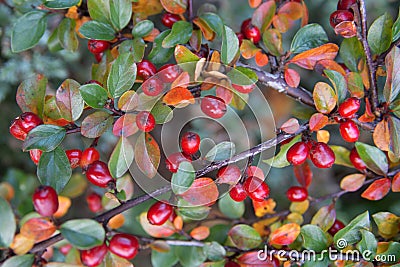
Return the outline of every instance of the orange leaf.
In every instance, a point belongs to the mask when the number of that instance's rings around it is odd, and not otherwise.
[[[329,131],[325,130],[319,130],[315,133],[317,134],[317,138],[318,142],[322,142],[327,144],[328,143],[330,138],[330,134]]]
[[[303,164],[299,165],[294,165],[293,168],[294,173],[296,178],[300,185],[307,188],[311,183],[312,182],[313,174],[311,170],[307,161],[306,160]]]
[[[290,134],[296,133],[299,130],[300,126],[298,120],[294,118],[291,118],[283,124],[280,128],[283,131]]]
[[[261,67],[267,65],[269,61],[268,56],[265,54],[260,50],[261,51],[256,52],[255,57],[255,61],[257,65]]]
[[[259,251],[252,251],[254,252],[249,252],[242,254],[239,258],[238,256],[237,260],[240,265],[240,267],[271,267],[276,266],[274,262],[274,256],[270,255],[272,256],[261,254],[261,260],[258,255]]]
[[[59,207],[54,215],[55,218],[59,218],[64,216],[68,211],[71,205],[71,199],[67,197],[63,196],[58,196]]]
[[[301,23],[301,27],[303,27],[308,24],[309,18],[309,14],[307,6],[303,0],[302,3],[302,9],[303,13]]]
[[[289,18],[288,15],[284,14],[278,14],[273,17],[272,23],[275,28],[280,32],[283,33],[287,32],[294,23],[294,21]]]
[[[365,198],[369,200],[379,200],[386,196],[389,192],[391,187],[391,183],[390,179],[386,178],[382,178],[375,181],[362,193],[361,197]]]
[[[287,2],[280,7],[278,11],[278,15],[282,15],[283,14],[287,16],[290,20],[295,20],[300,19],[303,15],[303,13],[302,4],[292,1],[294,2]]]
[[[287,68],[284,72],[284,77],[287,84],[291,87],[295,88],[299,86],[300,82],[300,76],[298,72],[292,69]]]
[[[346,76],[346,73],[342,66],[337,63],[336,61],[329,59],[325,59],[317,62],[315,68],[316,69],[318,73],[323,73],[323,70],[326,69],[333,70],[338,72],[344,76]]]
[[[252,203],[255,214],[257,217],[261,217],[267,214],[271,214],[275,213],[274,210],[276,206],[276,203],[272,198],[268,198],[268,199],[261,201],[254,201],[253,199]]]
[[[360,118],[359,116],[359,121],[362,122],[373,122],[375,120],[375,116],[372,112],[371,105],[368,98],[365,98],[365,112]]]
[[[35,241],[34,239],[31,239],[20,233],[16,235],[15,235],[12,243],[10,246],[14,253],[18,255],[23,255],[27,253],[34,245]]]
[[[370,88],[369,72],[368,65],[367,65],[365,60],[360,60],[358,64],[358,69],[360,72],[362,79],[364,85],[367,90]]]
[[[373,132],[373,137],[374,143],[377,147],[383,151],[389,151],[390,135],[388,120],[384,119],[382,121],[377,124]]]
[[[256,47],[250,40],[243,40],[242,45],[241,43],[240,50],[241,54],[245,59],[249,59],[254,57],[255,56],[257,52],[261,51],[261,49]]]
[[[153,28],[151,32],[147,35],[144,37],[143,38],[144,41],[149,42],[154,42],[155,38],[160,34],[160,32],[157,28]]]
[[[188,1],[186,0],[160,0],[160,1],[162,5],[169,13],[178,14],[182,14],[186,11],[188,3]]]
[[[315,66],[318,61],[323,60],[329,59],[333,60],[336,56],[339,50],[339,48],[336,44],[330,43],[323,45],[303,52],[299,54],[292,58],[289,62],[297,65],[303,68],[312,70]]]
[[[112,229],[117,229],[123,226],[125,221],[125,217],[124,215],[120,213],[111,218],[107,225],[109,227]]]
[[[340,35],[345,38],[350,38],[356,36],[357,32],[357,29],[354,21],[344,21],[336,25],[334,30],[337,35]]]
[[[113,129],[113,134],[116,136],[122,136],[126,137],[130,136],[134,134],[138,131],[138,128],[136,122],[136,114],[131,113],[127,113],[119,118],[117,120],[114,124]]]
[[[290,223],[282,226],[277,229],[271,233],[269,243],[272,245],[288,245],[294,242],[300,233],[300,225],[299,225],[295,223]]]
[[[309,123],[309,127],[311,131],[317,131],[321,129],[327,125],[329,121],[328,117],[321,113],[314,113],[311,117]]]
[[[248,0],[249,5],[251,8],[255,8],[259,6],[261,4],[262,0]]]
[[[192,22],[197,26],[198,26],[203,34],[204,38],[209,41],[212,41],[215,37],[215,33],[205,21],[198,17],[196,18],[194,18]]]
[[[198,240],[202,240],[206,239],[209,235],[210,234],[210,230],[209,227],[205,226],[200,226],[195,228],[190,232],[190,236],[195,239]]]
[[[20,231],[21,234],[30,239],[37,241],[35,242],[39,242],[50,237],[56,230],[56,226],[49,220],[44,218],[32,218],[25,222]]]
[[[143,212],[140,216],[140,223],[143,229],[151,236],[157,238],[163,238],[168,237],[174,234],[176,230],[171,221],[167,220],[163,225],[158,226],[150,224],[150,223],[147,218],[147,212]]]
[[[163,102],[167,105],[169,105],[177,107],[183,107],[188,105],[189,104],[194,104],[195,100],[192,94],[187,88],[181,87],[176,87],[167,92],[167,93],[163,98]]]
[[[195,180],[189,189],[180,196],[190,203],[197,206],[210,206],[215,203],[218,198],[219,194],[218,189],[212,178],[203,177]]]
[[[182,217],[178,215],[177,218],[176,216],[173,222],[173,226],[174,224],[175,229],[179,231],[182,230],[183,226],[183,219]]]
[[[400,172],[399,172],[393,177],[392,184],[392,191],[395,192],[400,192]]]
[[[352,192],[356,191],[361,188],[366,178],[366,175],[357,173],[355,174],[351,174],[346,176],[341,180],[340,185],[341,189],[346,190],[344,191]]]
[[[190,77],[188,72],[182,72],[171,85],[171,88],[180,87],[184,87],[186,88],[190,83]]]

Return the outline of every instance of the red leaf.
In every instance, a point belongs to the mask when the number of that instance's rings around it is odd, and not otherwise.
[[[298,120],[294,118],[291,118],[283,124],[280,128],[283,131],[290,134],[296,133],[299,130],[300,126]]]
[[[393,177],[392,184],[392,191],[395,192],[400,192],[400,172],[398,173]]]
[[[195,239],[198,240],[203,240],[207,238],[210,234],[210,230],[209,227],[205,226],[200,226],[195,228],[190,232],[190,236]]]
[[[294,87],[295,88],[299,86],[300,82],[300,76],[298,72],[292,69],[289,69],[289,68],[284,71],[284,77],[286,82],[290,87]]]
[[[311,170],[307,161],[306,161],[302,164],[293,166],[294,173],[296,178],[300,185],[307,188],[311,183],[312,181],[313,174]]]
[[[56,231],[56,227],[52,222],[47,219],[41,218],[32,218],[27,221],[22,227],[20,233],[26,237],[30,239],[34,239],[37,242],[41,241],[48,238]]]
[[[309,122],[309,126],[311,131],[317,131],[321,129],[327,125],[329,121],[328,117],[324,115],[321,113],[316,113],[312,115]]]
[[[227,104],[231,103],[233,96],[233,92],[230,90],[226,88],[221,86],[217,86],[216,89],[216,96],[224,100],[225,103]]]
[[[262,33],[271,25],[273,16],[275,15],[276,8],[276,4],[274,0],[269,0],[264,3],[257,8],[254,12],[252,16],[252,24],[258,27]]]
[[[189,189],[180,196],[190,203],[196,206],[210,206],[214,204],[218,198],[219,194],[217,186],[211,178],[203,177],[195,180]]]
[[[255,57],[255,61],[257,65],[261,67],[267,65],[269,61],[268,56],[265,54],[260,50],[261,51],[256,52]]]
[[[117,120],[114,124],[113,129],[113,134],[116,136],[122,136],[126,137],[130,136],[134,134],[138,131],[138,128],[136,122],[136,115],[131,113],[127,113],[119,118]]]
[[[292,1],[294,2],[287,2],[285,3],[279,8],[278,13],[279,15],[284,14],[291,20],[295,20],[300,19],[303,15],[302,5],[300,3],[296,2]]]
[[[294,242],[300,233],[300,225],[299,225],[295,223],[290,223],[282,226],[277,229],[271,233],[269,243],[272,245],[288,245]]]
[[[258,255],[258,251],[252,251],[254,252],[249,252],[242,254],[239,258],[238,256],[237,260],[241,267],[275,267],[275,265],[272,258],[263,254],[260,256],[265,257],[266,257],[265,261],[263,258],[259,259]]]
[[[262,2],[262,0],[248,0],[249,4],[249,5],[251,8],[255,8],[259,6]]]
[[[369,200],[379,200],[386,196],[389,192],[391,187],[391,183],[390,179],[386,178],[382,178],[375,181],[363,192],[361,196]]]
[[[292,58],[289,62],[297,65],[303,68],[312,70],[315,66],[318,61],[326,59],[330,59],[333,60],[336,56],[339,50],[339,48],[336,44],[330,43],[323,45],[306,51],[299,54]]]

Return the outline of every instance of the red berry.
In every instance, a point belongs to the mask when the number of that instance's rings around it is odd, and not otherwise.
[[[350,160],[355,168],[361,171],[365,171],[367,167],[366,165],[359,155],[356,149],[357,148],[353,148],[350,153],[350,157],[349,155]]]
[[[102,245],[94,247],[90,249],[81,251],[81,260],[84,265],[90,267],[94,267],[100,265],[106,255],[108,251],[106,244],[102,244]]]
[[[180,75],[181,71],[181,70],[178,65],[172,64],[166,64],[159,69],[157,73],[158,73],[158,77],[165,83],[171,83],[176,80],[176,78]]]
[[[232,188],[229,192],[230,197],[235,201],[238,202],[240,202],[246,199],[247,195],[247,194],[242,184],[238,183],[233,187]]]
[[[227,110],[225,102],[220,98],[215,96],[209,95],[208,95],[201,99],[201,110],[208,116],[215,119],[221,118],[225,114]]]
[[[97,62],[101,62],[102,61],[103,53],[95,53],[94,55]]]
[[[262,201],[268,198],[270,190],[267,184],[262,180],[254,176],[251,176],[246,179],[243,186],[247,194],[252,200],[257,201]]]
[[[147,218],[150,223],[154,225],[161,225],[163,224],[169,219],[173,212],[173,208],[170,204],[159,201],[155,203],[149,208],[147,215]]]
[[[100,159],[100,155],[96,148],[92,147],[89,147],[83,151],[81,158],[80,163],[81,168],[85,170],[90,164]]]
[[[18,116],[17,118],[13,120],[9,129],[11,135],[15,137],[16,139],[24,141],[27,135],[28,134],[24,131],[20,125],[20,119]]]
[[[86,201],[90,210],[94,213],[96,213],[102,210],[103,209],[102,202],[102,197],[99,195],[93,192],[86,197]]]
[[[126,234],[115,234],[111,239],[109,243],[109,250],[116,255],[129,260],[133,259],[136,255],[138,251],[139,247],[139,243],[136,237],[132,235]]]
[[[247,18],[249,19],[244,20],[241,25],[241,32],[244,36],[246,28],[252,24],[251,22],[251,18]]]
[[[348,142],[354,142],[358,140],[359,136],[359,130],[357,125],[353,121],[349,120],[348,121],[342,122],[339,127],[340,133],[343,139]]]
[[[321,168],[328,168],[332,166],[334,164],[335,160],[335,155],[332,149],[326,144],[321,142],[316,142],[312,147],[310,151],[310,158],[316,167]]]
[[[299,165],[305,162],[309,154],[309,149],[308,145],[304,142],[298,142],[291,146],[287,152],[286,159],[287,157],[288,162],[292,164],[293,165]]]
[[[345,227],[344,223],[339,220],[336,219],[334,223],[328,231],[328,233],[329,233],[333,236],[340,230],[344,228]]]
[[[168,13],[164,13],[161,19],[162,24],[167,27],[170,28],[172,28],[173,24],[176,22],[181,20],[180,16],[175,14]]]
[[[253,43],[257,44],[261,39],[261,33],[258,27],[253,25],[250,25],[245,28],[244,35],[246,38],[247,39],[251,40]]]
[[[103,52],[109,48],[110,47],[110,43],[106,41],[102,40],[89,40],[88,43],[88,49],[91,53],[95,54],[99,54]]]
[[[339,0],[337,6],[337,10],[350,10],[351,6],[357,2],[357,0]]]
[[[240,168],[235,165],[228,165],[219,169],[217,173],[218,183],[236,184],[242,176]]]
[[[82,151],[78,149],[72,149],[70,150],[66,150],[66,154],[70,163],[72,169],[76,168],[80,166],[80,163],[82,155]]]
[[[93,184],[100,187],[106,188],[109,184],[110,183],[115,183],[114,179],[111,175],[108,168],[107,164],[101,161],[96,161],[89,165],[87,169],[86,174],[87,179]]]
[[[346,118],[350,118],[359,110],[360,106],[360,101],[359,99],[355,97],[351,97],[339,105],[338,111],[341,117]]]
[[[330,23],[332,27],[333,28],[334,28],[340,23],[346,21],[352,21],[354,20],[354,16],[353,15],[350,11],[344,10],[336,10],[338,11],[334,11],[330,16]]]
[[[144,132],[149,132],[153,130],[155,126],[155,121],[154,117],[150,112],[146,111],[142,111],[138,113],[136,117],[136,124],[139,129]]]
[[[45,186],[41,185],[35,191],[32,197],[33,204],[36,211],[42,216],[51,216],[57,211],[59,204],[58,200],[58,196],[56,192],[53,188],[49,186]]]
[[[154,64],[151,62],[147,60],[142,60],[141,62],[137,63],[137,75],[144,80],[146,80],[152,76],[157,72],[157,70]]]
[[[236,33],[237,39],[238,37],[239,45],[240,47],[242,43],[245,38],[244,34],[240,32],[238,33]]]
[[[191,162],[191,158],[187,155],[180,153],[182,152],[176,152],[178,153],[174,153],[168,156],[166,160],[166,167],[170,172],[175,173],[177,172],[179,165],[181,162],[186,161]]]
[[[232,261],[229,261],[225,263],[224,267],[239,267],[241,266],[237,263]]]
[[[22,130],[28,133],[39,125],[43,124],[43,121],[35,114],[31,112],[26,112],[22,114],[19,116],[20,120],[19,124]]]
[[[161,80],[155,77],[152,77],[144,82],[142,85],[142,89],[144,94],[150,96],[156,96],[162,93],[163,89],[163,84]]]
[[[34,164],[38,165],[40,158],[43,152],[41,150],[37,149],[33,149],[29,151],[30,156],[31,160],[35,163]]]
[[[193,132],[187,132],[182,136],[181,141],[181,147],[184,154],[190,155],[194,154],[199,150],[200,144],[200,138],[198,134]]]
[[[251,92],[252,92],[255,87],[255,84],[247,85],[240,85],[232,84],[232,87],[237,91],[241,93],[247,94]]]
[[[308,192],[306,188],[297,186],[292,186],[294,187],[290,187],[286,193],[287,198],[292,202],[301,202],[307,199],[308,195]]]

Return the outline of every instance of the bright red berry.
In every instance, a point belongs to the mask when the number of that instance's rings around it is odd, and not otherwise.
[[[11,135],[15,137],[16,139],[24,141],[26,138],[27,134],[22,128],[20,125],[20,119],[18,116],[17,118],[13,120],[9,129]]]
[[[349,98],[339,105],[338,111],[341,117],[346,118],[350,118],[359,110],[360,106],[360,101],[359,99],[355,97],[350,97],[352,98]]]
[[[247,194],[252,200],[257,201],[262,201],[268,198],[270,190],[267,184],[262,180],[254,176],[251,176],[246,179],[243,186]]]
[[[103,52],[109,48],[110,47],[110,43],[106,41],[102,40],[89,40],[88,43],[88,49],[91,53],[95,54],[99,54]]]
[[[161,225],[165,223],[170,217],[173,212],[173,208],[174,207],[169,204],[164,202],[159,201],[155,203],[149,208],[147,215],[147,218],[150,223],[154,225]]]
[[[290,187],[286,193],[287,198],[292,202],[301,202],[307,199],[308,195],[308,192],[306,188],[297,186],[292,186],[294,187]]]
[[[234,165],[228,165],[219,169],[217,173],[218,183],[236,184],[239,180],[240,179],[242,174],[240,169],[238,166]]]
[[[43,152],[41,150],[37,149],[33,149],[29,151],[30,157],[32,161],[33,163],[34,161],[34,164],[38,165],[40,158]]]
[[[150,96],[156,96],[162,93],[163,89],[163,84],[161,80],[155,77],[152,77],[144,82],[142,85],[142,89],[144,94]]]
[[[158,77],[165,83],[171,83],[176,80],[176,78],[180,75],[181,71],[181,70],[178,65],[172,64],[166,64],[159,69],[157,73],[158,73]]]
[[[338,11],[334,11],[330,16],[330,25],[334,28],[340,23],[346,21],[353,21],[354,19],[354,15],[350,11],[344,10],[336,10]]]
[[[85,170],[90,164],[100,159],[100,155],[97,149],[93,147],[89,147],[83,151],[81,158],[80,163],[81,168]]]
[[[19,124],[22,130],[28,133],[39,125],[43,124],[43,121],[35,114],[31,112],[26,112],[22,114],[21,114],[19,118]]]
[[[291,146],[287,152],[286,159],[287,157],[288,162],[292,164],[293,165],[299,165],[305,162],[309,154],[309,148],[305,142],[298,142]]]
[[[156,66],[151,62],[147,60],[143,59],[141,62],[137,63],[137,75],[144,80],[146,80],[152,76],[157,72]]]
[[[251,92],[252,92],[255,87],[255,84],[247,85],[240,85],[232,84],[232,87],[236,90],[241,93],[247,94]]]
[[[102,202],[102,197],[96,193],[93,192],[88,195],[87,194],[86,201],[90,210],[94,213],[96,213],[102,210],[103,209]]]
[[[340,133],[343,139],[348,142],[354,142],[358,140],[359,136],[359,129],[355,122],[348,120],[349,121],[342,122],[339,127]]]
[[[97,62],[101,62],[102,61],[103,53],[95,53],[94,55]]]
[[[72,169],[76,168],[80,166],[80,163],[82,155],[82,151],[78,149],[70,149],[72,150],[67,150],[65,151],[69,161]]]
[[[337,6],[337,10],[350,10],[352,5],[356,3],[358,1],[356,0],[339,0]]]
[[[109,243],[109,250],[116,255],[129,260],[133,259],[136,255],[138,251],[139,247],[139,243],[136,237],[132,235],[126,234],[119,234],[121,233],[114,235],[111,239]]]
[[[80,256],[81,256],[81,260],[84,265],[90,267],[94,267],[100,265],[106,255],[108,251],[106,244],[102,244],[102,245],[94,247],[90,249],[81,251]]]
[[[225,263],[224,267],[239,267],[241,266],[237,263],[232,261],[229,261]]]
[[[161,19],[162,24],[167,27],[170,28],[172,28],[173,24],[176,22],[181,20],[180,16],[175,14],[168,13],[164,13]]]
[[[191,132],[187,132],[182,136],[181,141],[181,147],[184,154],[190,155],[194,154],[199,150],[200,144],[200,137],[197,133]]]
[[[105,188],[111,183],[115,183],[114,179],[111,175],[108,168],[107,164],[101,161],[96,161],[89,165],[87,169],[86,174],[87,179],[93,184],[97,186]]]
[[[244,34],[240,32],[238,33],[236,33],[237,39],[238,37],[239,45],[240,47],[242,43],[245,38]]]
[[[251,22],[251,18],[247,18],[249,19],[244,20],[241,25],[241,32],[244,36],[246,28],[252,24]]]
[[[349,155],[350,160],[355,168],[361,171],[365,171],[367,167],[366,165],[359,155],[356,149],[357,148],[353,148],[350,153],[350,157]]]
[[[186,161],[191,162],[191,158],[187,155],[184,154],[180,152],[176,152],[178,153],[174,153],[168,156],[166,160],[166,167],[170,172],[175,173],[177,172],[179,165],[181,162]]]
[[[316,142],[312,147],[310,151],[310,158],[314,165],[319,168],[329,168],[334,164],[335,160],[335,155],[332,149],[326,144],[322,142]]]
[[[32,201],[35,209],[41,216],[51,216],[57,211],[59,204],[58,200],[58,196],[56,192],[52,187],[48,186],[40,185],[35,191],[32,197]]]
[[[246,38],[247,39],[251,40],[253,43],[257,44],[261,39],[261,33],[258,27],[253,25],[250,25],[245,28],[244,35]]]
[[[232,188],[229,192],[230,197],[235,201],[238,202],[240,202],[246,199],[247,195],[247,194],[242,184],[238,183],[233,187]]]
[[[209,95],[204,97],[201,100],[201,104],[200,106],[202,111],[208,116],[215,119],[221,118],[225,114],[227,110],[225,102],[220,98],[215,96]]]
[[[136,124],[139,129],[140,130],[144,132],[148,132],[152,131],[155,127],[155,119],[153,115],[149,112],[147,111],[142,111],[138,113],[136,117]]]
[[[328,231],[328,233],[329,233],[333,236],[340,230],[344,228],[345,227],[344,223],[339,220],[336,219],[334,223]]]

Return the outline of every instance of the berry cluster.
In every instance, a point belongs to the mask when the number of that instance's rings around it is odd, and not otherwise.
[[[248,196],[255,201],[260,202],[264,200],[269,197],[270,190],[268,185],[261,179],[255,176],[249,176],[244,182],[243,184],[239,182],[234,186],[233,186],[229,192],[231,198],[238,202],[244,201]]]
[[[315,166],[319,168],[330,168],[334,164],[335,160],[335,155],[332,149],[326,144],[322,142],[316,142],[311,140],[304,142],[298,142],[291,146],[287,152],[286,156],[289,163],[293,165],[299,165],[305,162],[308,157],[309,157]]]
[[[343,102],[339,107],[338,110],[339,115],[344,119],[340,120],[339,121],[340,125],[339,127],[340,133],[343,139],[348,142],[354,142],[358,140],[359,135],[359,131],[358,127],[355,122],[351,120],[359,109],[360,107],[360,101],[358,98],[352,97]]]
[[[330,25],[334,28],[339,24],[346,21],[353,21],[354,17],[352,9],[351,10],[352,5],[356,4],[358,2],[355,0],[339,0],[338,4],[337,5],[337,10],[333,12],[330,16]]]
[[[31,130],[35,128],[39,125],[43,124],[43,121],[35,114],[31,112],[25,112],[18,117],[13,120],[10,127],[10,133],[17,139],[24,141],[26,137]]]

